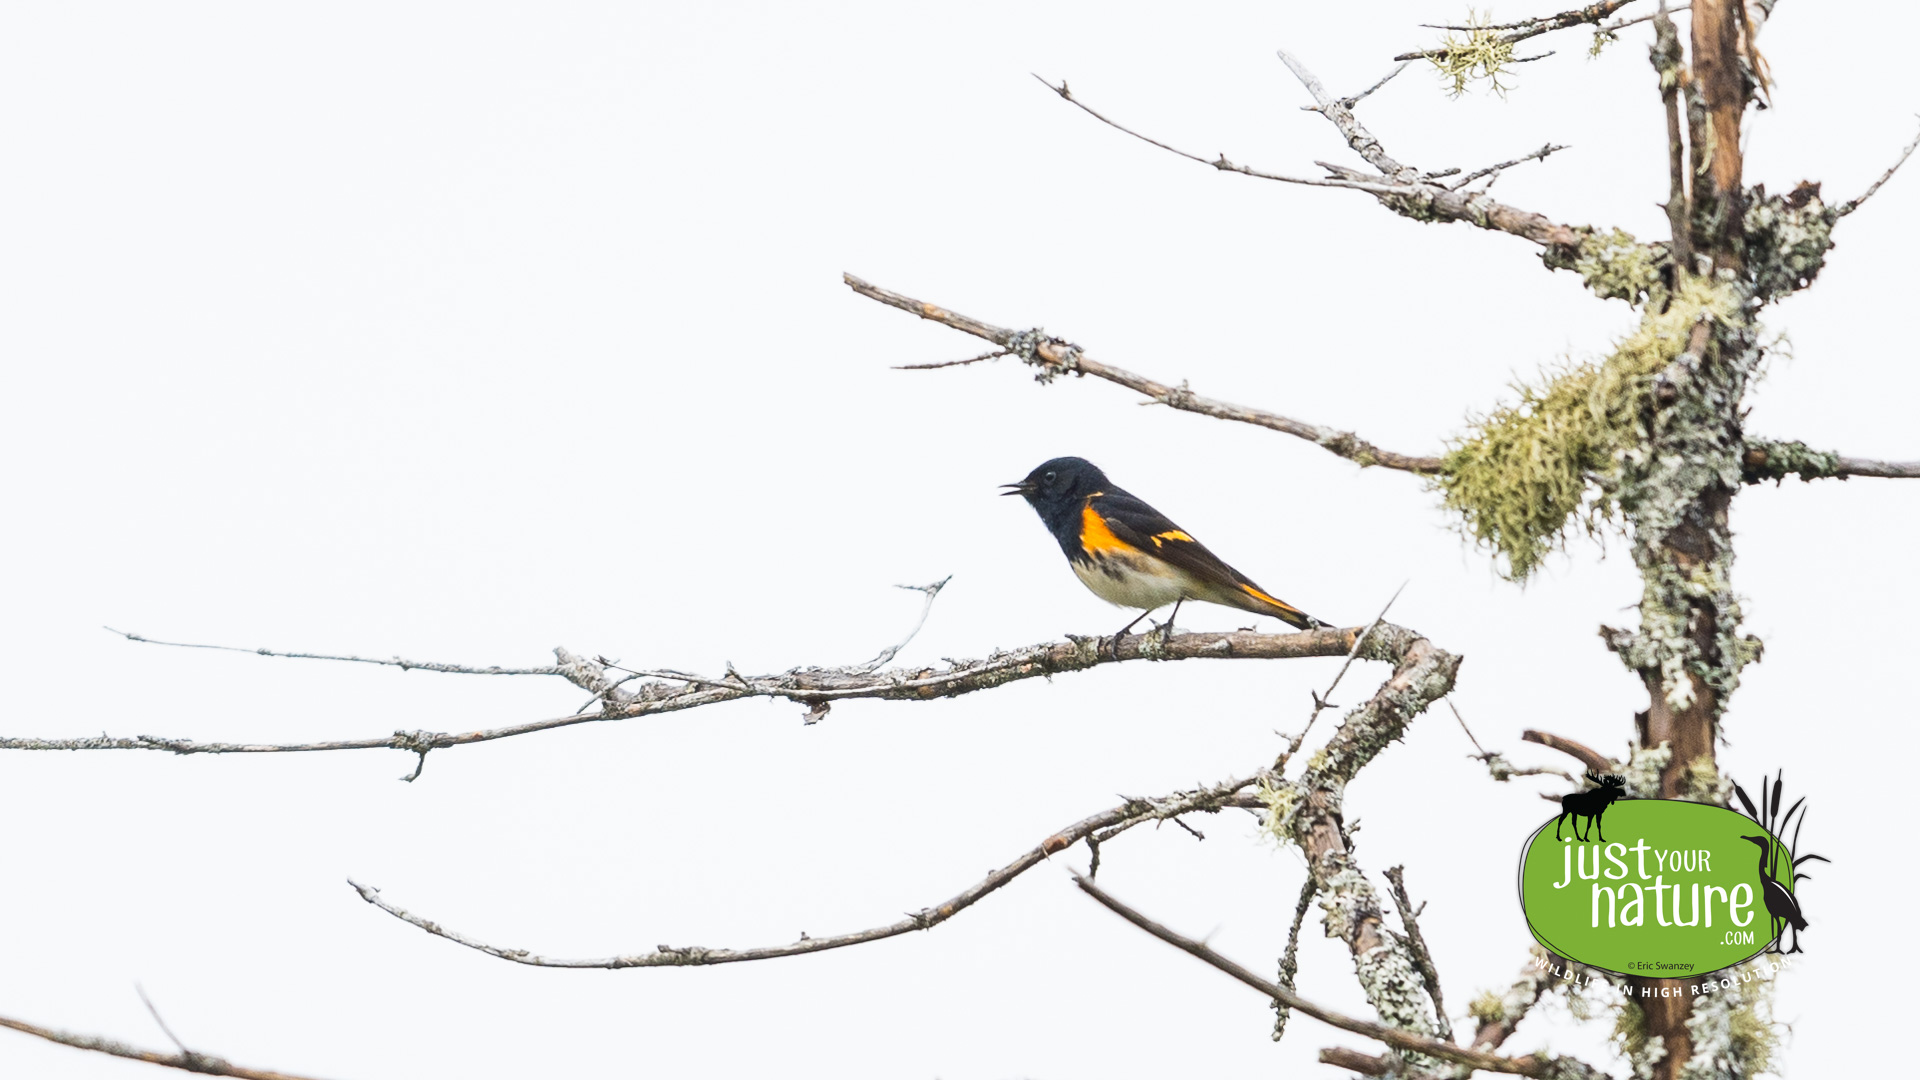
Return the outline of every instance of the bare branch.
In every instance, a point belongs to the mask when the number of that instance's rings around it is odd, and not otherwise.
[[[1362,191],[1378,195],[1418,195],[1419,190],[1405,185],[1350,178],[1305,178],[1267,172],[1230,162],[1223,153],[1211,159],[1182,150],[1133,130],[1107,117],[1073,96],[1064,80],[1057,87],[1035,73],[1035,78],[1066,100],[1103,123],[1135,138],[1182,157],[1221,171],[1233,172],[1256,178],[1306,186],[1341,188]]]
[[[1413,61],[1406,61],[1398,64],[1390,72],[1364,91],[1349,97],[1339,99],[1339,103],[1345,108],[1350,109],[1379,90],[1388,82],[1404,71]],[[1319,106],[1301,106],[1304,110],[1319,111]]]
[[[939,593],[951,579],[950,575],[938,581],[924,586],[896,586],[902,589],[922,592],[926,597],[918,619],[912,628],[901,641],[884,649],[871,660],[853,670],[859,673],[870,673],[891,660],[914,639],[923,627]]]
[[[549,676],[563,674],[559,666],[509,668],[494,666],[483,667],[435,662],[410,660],[399,657],[384,659],[350,655],[276,651],[264,648],[249,648],[212,644],[187,643],[158,640],[108,627],[103,628],[130,641],[172,647],[235,652],[271,657],[309,659],[366,664],[442,673],[478,675],[522,675]]]
[[[1544,160],[1553,153],[1567,149],[1568,145],[1548,143],[1541,148],[1521,157],[1483,168],[1467,174],[1450,185],[1450,189],[1457,190],[1484,176],[1493,176],[1496,181],[1498,174],[1508,168],[1534,160]],[[1489,188],[1493,181],[1489,180]]]
[[[1871,185],[1859,196],[1842,204],[1835,209],[1838,216],[1843,217],[1855,211],[1878,191],[1894,175],[1920,144],[1920,136],[1916,136],[1904,149],[1897,160]]]
[[[1316,1004],[1256,974],[1213,950],[1209,945],[1177,933],[1113,897],[1089,879],[1070,871],[1076,885],[1099,903],[1142,930],[1211,965],[1278,1002],[1338,1028],[1381,1041],[1394,1048],[1502,1074],[1542,1077],[1597,1077],[1603,1075],[1571,1058],[1542,1059],[1532,1056],[1516,1059],[1464,1049],[1450,1042],[1343,1015]]]
[[[1635,0],[1603,0],[1595,4],[1549,16],[1512,23],[1475,26],[1422,24],[1430,28],[1465,32],[1477,30],[1504,30],[1510,32],[1500,35],[1501,42],[1511,44],[1558,30],[1585,24],[1596,25]],[[1450,50],[1442,48],[1408,52],[1395,56],[1394,60],[1426,59],[1443,62],[1450,54]]]
[[[1315,425],[1257,409],[1224,402],[1193,393],[1184,385],[1173,387],[1092,359],[1075,346],[1037,331],[1011,331],[874,285],[845,273],[842,280],[857,294],[1003,346],[1017,347],[1026,362],[1042,369],[1043,374],[1091,375],[1128,388],[1175,409],[1268,428],[1312,442],[1331,452],[1364,466],[1373,465],[1419,473],[1437,472],[1440,458],[1409,456],[1381,449],[1350,432]]]
[[[1318,111],[1338,128],[1351,150],[1398,184],[1416,189],[1412,196],[1398,192],[1380,194],[1382,203],[1397,213],[1423,220],[1458,221],[1519,236],[1553,250],[1569,251],[1578,247],[1581,235],[1571,227],[1556,223],[1539,214],[1500,203],[1484,192],[1468,193],[1433,182],[1417,170],[1395,160],[1342,102],[1331,97],[1318,79],[1301,61],[1282,50],[1277,53],[1314,99]],[[1320,163],[1341,177],[1358,182],[1359,173]]]
[[[1297,953],[1300,933],[1308,910],[1318,890],[1317,881],[1310,874],[1302,884],[1289,932],[1288,943],[1278,966],[1279,985],[1290,991],[1294,990],[1298,967]],[[1273,1004],[1276,1016],[1271,1038],[1277,1042],[1281,1040],[1291,1013],[1291,1009],[1277,998]]]
[[[1443,999],[1439,974],[1417,923],[1417,913],[1404,884],[1404,866],[1396,866],[1388,869],[1385,874],[1391,885],[1391,892],[1406,933],[1407,942],[1416,966],[1432,1000],[1441,1038],[1451,1041],[1453,1036]]]
[[[1246,804],[1233,796],[1256,782],[1256,776],[1155,799],[1131,799],[1116,807],[1084,819],[1049,836],[1005,866],[951,898],[880,927],[822,938],[803,937],[786,945],[738,949],[659,945],[653,952],[591,959],[550,958],[522,950],[495,946],[444,927],[388,902],[376,888],[348,881],[364,900],[419,929],[497,958],[535,967],[616,969],[650,967],[704,966],[797,956],[887,939],[940,925],[1051,856],[1099,833],[1100,842],[1145,821],[1174,820],[1189,812],[1216,812],[1225,806]]]
[[[1614,763],[1604,755],[1576,741],[1548,733],[1530,729],[1522,732],[1522,739],[1562,752],[1580,761],[1584,767],[1597,773],[1605,773],[1613,768]]]
[[[858,698],[911,701],[960,696],[1017,681],[1088,669],[1118,660],[1271,659],[1342,656],[1351,648],[1359,627],[1276,634],[1246,632],[1143,633],[1123,636],[1115,649],[1110,638],[1078,638],[994,653],[985,660],[953,662],[944,667],[865,672],[846,668],[804,668],[773,675],[747,676],[734,673],[725,681],[662,672],[660,677],[686,680],[683,686],[654,681],[609,689],[601,710],[465,732],[398,731],[389,736],[302,743],[230,743],[146,735],[68,738],[0,737],[0,750],[144,750],[191,754],[316,752],[346,750],[391,749],[415,753],[481,743],[585,723],[617,721],[757,697],[791,700],[812,707],[824,702]],[[1392,649],[1412,633],[1389,625],[1374,634],[1362,657],[1392,660]],[[563,664],[559,672],[585,679],[578,669]],[[598,671],[596,662],[578,661],[581,667]]]
[[[99,1036],[78,1034],[45,1027],[1,1016],[0,1026],[32,1035],[57,1044],[205,1075],[233,1077],[243,1080],[312,1080],[312,1078],[270,1070],[253,1069],[235,1065],[215,1056],[183,1050],[177,1053],[166,1053],[138,1048]]]
[[[1011,351],[1004,349],[996,349],[968,358],[957,360],[918,364],[894,365],[892,370],[931,370],[968,365],[1009,355]]]
[[[1342,1047],[1322,1048],[1317,1058],[1320,1062],[1369,1076],[1385,1076],[1397,1071],[1397,1063],[1385,1057],[1370,1055]]]
[[[1314,695],[1314,708],[1307,723],[1299,734],[1291,739],[1282,761],[1298,752],[1306,736],[1322,711],[1332,706],[1330,699],[1364,642],[1380,624],[1408,583],[1404,582],[1386,603],[1373,621],[1361,634],[1357,635],[1347,657],[1324,693]]]

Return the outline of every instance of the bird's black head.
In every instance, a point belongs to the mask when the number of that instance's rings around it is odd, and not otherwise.
[[[1115,491],[1099,468],[1084,459],[1076,457],[1058,457],[1039,465],[1020,482],[1004,485],[1006,495],[1022,495],[1052,529],[1059,522],[1070,518],[1077,524],[1081,506],[1087,496],[1102,491]]]
[[[1740,838],[1754,843],[1765,850],[1771,847],[1771,842],[1768,838],[1757,836],[1743,836]]]

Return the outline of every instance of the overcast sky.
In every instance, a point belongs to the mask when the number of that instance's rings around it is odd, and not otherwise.
[[[1620,752],[1645,694],[1595,634],[1632,621],[1639,588],[1623,543],[1578,542],[1524,590],[1498,580],[1413,477],[1357,467],[1286,435],[1148,407],[1107,383],[1036,385],[1018,364],[890,371],[979,352],[982,343],[851,295],[842,271],[1004,326],[1044,325],[1111,363],[1423,454],[1544,365],[1603,354],[1633,313],[1590,296],[1519,238],[1395,218],[1365,196],[1225,176],[1104,128],[1031,78],[1064,79],[1095,108],[1193,152],[1308,175],[1316,158],[1357,165],[1272,53],[1283,45],[1348,94],[1465,12],[1457,3],[1032,4],[636,4],[11,5],[0,18],[0,233],[5,733],[283,741],[492,726],[573,711],[584,695],[556,680],[467,678],[131,644],[102,625],[172,640],[509,665],[548,663],[552,646],[707,673],[860,661],[905,632],[919,599],[892,587],[954,576],[903,663],[1114,630],[1126,617],[1082,590],[1029,510],[994,489],[1056,454],[1088,456],[1275,593],[1324,619],[1363,624],[1406,581],[1392,618],[1466,658],[1455,700],[1481,742],[1527,764],[1569,764],[1518,736],[1536,726]],[[435,752],[417,784],[397,752],[182,758],[153,753],[1,754],[0,1014],[162,1047],[136,981],[191,1048],[327,1078],[798,1075],[983,1080],[1291,1074],[1325,1045],[1374,1046],[1301,1018],[1277,1048],[1259,996],[1119,922],[1045,865],[937,931],[815,956],[697,970],[538,971],[482,956],[389,919],[347,888],[350,875],[423,915],[494,942],[563,957],[775,943],[874,926],[948,897],[1056,829],[1118,801],[1245,773],[1271,759],[1337,661],[1130,664],[933,704],[847,702],[810,728],[797,705],[759,701]],[[1748,628],[1767,642],[1727,716],[1723,765],[1744,781],[1779,767],[1812,809],[1801,845],[1833,857],[1801,894],[1813,924],[1779,1001],[1800,1076],[1879,1068],[1872,1032],[1907,1023],[1889,886],[1900,865],[1876,834],[1910,806],[1916,741],[1907,659],[1920,483],[1860,480],[1744,491],[1734,509]],[[1426,168],[1483,166],[1556,141],[1573,149],[1505,174],[1495,192],[1556,219],[1664,236],[1664,131],[1642,25],[1593,61],[1584,30],[1547,38],[1508,96],[1447,97],[1433,72],[1414,67],[1360,108],[1394,155]],[[1365,870],[1405,864],[1454,1011],[1516,975],[1529,945],[1511,875],[1557,781],[1491,782],[1449,713],[1422,717],[1350,790]],[[1790,341],[1751,396],[1750,430],[1878,458],[1920,458],[1911,318],[1920,175],[1904,175],[1847,223],[1820,283],[1765,315]],[[1785,2],[1760,39],[1778,87],[1748,131],[1750,182],[1825,181],[1830,200],[1860,192],[1915,134],[1911,5]],[[1279,956],[1303,866],[1238,813],[1111,844],[1100,877],[1118,894],[1262,972]],[[53,1078],[153,1076],[150,1068],[4,1035],[0,1073]],[[1346,952],[1314,918],[1302,947],[1301,991],[1336,1008],[1364,1009]],[[1554,1007],[1524,1026],[1510,1048],[1606,1053]],[[1334,698],[1351,706],[1387,673],[1361,664]],[[1245,615],[1188,606],[1185,627],[1233,628]]]

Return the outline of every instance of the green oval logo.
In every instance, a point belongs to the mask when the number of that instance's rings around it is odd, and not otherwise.
[[[1719,806],[1673,800],[1620,798],[1617,794],[1589,808],[1577,807],[1540,827],[1525,845],[1519,880],[1522,905],[1535,940],[1556,954],[1615,974],[1681,978],[1729,967],[1758,955],[1776,942],[1787,927],[1805,928],[1793,894],[1794,862],[1787,846],[1753,819]]]

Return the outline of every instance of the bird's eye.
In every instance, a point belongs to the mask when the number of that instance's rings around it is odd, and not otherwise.
[[[1057,473],[1050,470],[1044,474],[1043,481],[1047,483],[1051,483],[1057,478]]]

